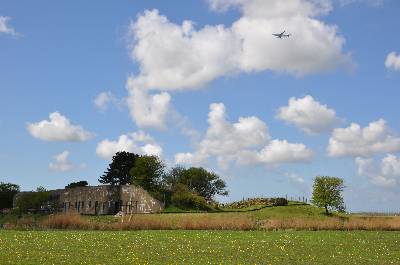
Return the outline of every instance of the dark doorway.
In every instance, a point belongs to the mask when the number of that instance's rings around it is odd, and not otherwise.
[[[119,201],[115,201],[114,206],[115,206],[114,209],[114,214],[117,214],[119,211],[120,205]]]
[[[98,215],[99,211],[99,205],[98,201],[95,201],[95,215]]]

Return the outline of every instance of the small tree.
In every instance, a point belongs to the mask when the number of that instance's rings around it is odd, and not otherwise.
[[[67,188],[83,187],[84,187],[88,186],[88,182],[86,181],[80,181],[76,182],[73,182],[69,184],[66,186],[64,187]]]
[[[0,209],[8,208],[12,208],[13,206],[13,199],[14,195],[18,193],[20,190],[19,186],[15,184],[10,183],[6,183],[0,182]]]
[[[29,210],[33,210],[36,211],[40,210],[42,206],[44,206],[45,203],[49,201],[50,194],[49,193],[44,187],[41,186],[37,188],[35,192],[29,192],[23,193],[18,197],[16,202],[17,206],[21,212],[25,213]]]
[[[130,169],[131,182],[142,187],[146,190],[150,192],[158,198],[161,199],[161,194],[163,191],[163,186],[162,181],[165,175],[165,165],[163,161],[156,156],[141,156],[136,159],[134,166]]]
[[[118,152],[113,156],[112,161],[109,165],[108,169],[104,173],[100,178],[99,182],[104,184],[119,185],[131,184],[131,177],[129,173],[130,169],[134,166],[136,160],[139,156],[135,154],[123,151],[124,152]]]
[[[344,203],[342,195],[342,192],[344,188],[344,183],[343,179],[335,177],[321,176],[317,176],[314,181],[312,199],[312,203],[319,207],[325,207],[325,212],[328,216],[329,212],[328,209],[335,209],[339,211],[344,211],[345,207],[344,208]]]

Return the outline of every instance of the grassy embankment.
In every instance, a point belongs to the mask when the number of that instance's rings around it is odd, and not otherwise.
[[[27,229],[74,229],[97,230],[284,230],[288,229],[301,230],[387,230],[389,231],[400,230],[400,217],[396,216],[374,217],[376,216],[355,216],[343,214],[335,214],[331,216],[327,216],[323,214],[323,210],[309,205],[291,205],[287,206],[266,207],[259,210],[246,212],[243,208],[240,212],[189,213],[174,213],[129,215],[118,218],[111,216],[81,216],[72,214],[64,215],[63,214],[40,217],[26,217],[16,220],[8,220],[6,228]],[[5,222],[0,219],[0,224]]]

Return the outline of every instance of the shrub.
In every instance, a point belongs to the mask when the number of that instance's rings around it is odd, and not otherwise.
[[[66,189],[69,188],[81,187],[85,187],[88,186],[88,182],[86,181],[80,181],[76,182],[73,182],[69,184],[66,186],[65,187]]]
[[[288,201],[284,198],[249,198],[249,199],[233,202],[223,205],[224,208],[236,209],[240,209],[249,208],[255,206],[265,205],[266,206],[284,206],[288,205]]]
[[[39,211],[44,204],[49,201],[49,197],[50,197],[49,193],[46,191],[41,191],[37,192],[28,192],[20,194],[17,198],[16,202],[16,206],[19,208],[20,212],[27,213],[25,212],[32,211]]]
[[[183,192],[181,193],[176,193],[172,195],[171,201],[174,205],[179,207],[183,209],[191,209],[206,210],[210,209],[210,208],[207,204],[204,198],[195,194],[188,192]]]
[[[171,203],[174,205],[183,209],[191,209],[204,210],[208,210],[212,209],[210,207],[207,203],[204,197],[202,197],[193,192],[190,192],[186,186],[181,184],[178,184],[175,190],[175,191],[171,197]]]
[[[279,198],[271,198],[271,202],[273,206],[284,206],[288,205],[288,202],[286,198],[281,198],[277,197]]]

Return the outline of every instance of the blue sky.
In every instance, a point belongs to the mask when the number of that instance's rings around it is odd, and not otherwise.
[[[143,154],[160,154],[170,167],[176,164],[203,166],[219,173],[227,182],[231,194],[224,201],[256,196],[310,196],[312,181],[317,174],[343,177],[346,183],[345,200],[348,209],[355,211],[398,211],[400,180],[400,119],[398,115],[400,68],[400,40],[398,33],[400,4],[393,0],[379,1],[319,1],[291,0],[284,4],[278,0],[140,1],[106,1],[86,2],[22,1],[18,2],[2,0],[0,6],[0,181],[17,183],[26,191],[41,185],[50,188],[60,188],[73,181],[86,180],[93,186],[108,164],[112,153],[118,150],[126,150]],[[271,34],[285,29],[293,35],[289,38],[277,39]]]

